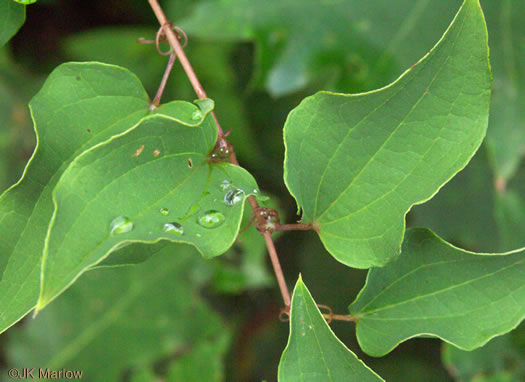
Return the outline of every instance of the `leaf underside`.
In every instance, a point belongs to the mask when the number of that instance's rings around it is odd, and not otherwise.
[[[374,356],[381,356],[389,352],[400,343],[410,338],[424,335],[438,337],[464,350],[472,350],[483,345],[492,338],[513,330],[525,317],[525,285],[522,278],[525,273],[525,249],[501,254],[478,254],[458,249],[443,241],[427,229],[409,229],[405,238],[402,254],[399,258],[382,268],[373,268],[369,272],[365,286],[349,308],[352,315],[358,316],[357,337],[363,351]]]
[[[466,0],[450,27],[436,46],[421,60],[392,84],[374,92],[352,95],[321,92],[304,100],[288,117],[284,129],[286,152],[284,166],[286,185],[303,212],[303,222],[315,225],[326,248],[337,260],[352,267],[365,268],[384,265],[399,252],[405,229],[404,217],[411,207],[430,198],[449,180],[467,164],[483,140],[487,126],[490,97],[491,77],[488,58],[487,34],[482,12],[477,0]]]
[[[279,365],[278,378],[279,382],[293,382],[298,380],[315,382],[320,381],[384,381],[361,361],[336,337],[321,314],[316,304],[300,277],[293,292],[290,320],[290,336]]]

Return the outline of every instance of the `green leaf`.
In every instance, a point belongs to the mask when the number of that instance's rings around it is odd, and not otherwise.
[[[487,1],[483,3],[489,29],[491,48],[491,63],[494,73],[494,85],[490,119],[490,127],[487,134],[487,142],[492,154],[491,158],[497,177],[504,179],[510,179],[516,172],[525,153],[525,56],[523,52],[525,45],[525,27],[522,16],[522,11],[525,7],[525,0],[505,0],[503,1]]]
[[[428,200],[452,177],[467,164],[481,143],[486,131],[490,96],[490,77],[486,29],[481,9],[477,0],[466,0],[453,22],[439,43],[415,66],[389,86],[374,92],[355,95],[347,95],[321,92],[306,99],[290,113],[284,128],[286,151],[284,167],[286,185],[303,211],[303,221],[313,223],[328,251],[339,261],[353,267],[364,268],[384,265],[399,252],[404,232],[404,216],[413,205]]]
[[[83,380],[94,381],[119,381],[127,370],[151,366],[159,361],[177,354],[182,355],[204,342],[217,344],[215,353],[209,355],[211,362],[219,364],[224,354],[231,332],[230,328],[210,309],[198,293],[199,284],[192,279],[191,274],[209,265],[188,246],[171,244],[161,248],[159,254],[139,266],[94,270],[87,273],[55,302],[33,320],[28,321],[25,326],[8,331],[7,355],[9,367],[27,367],[75,370],[83,370]]]
[[[8,328],[31,310],[37,302],[40,283],[40,264],[48,225],[54,209],[51,193],[61,175],[73,159],[88,148],[128,129],[148,113],[148,97],[137,78],[125,69],[98,63],[68,63],[60,66],[50,75],[40,92],[31,100],[30,107],[38,137],[38,145],[20,181],[0,196],[0,230],[2,237],[0,244],[0,332]]]
[[[5,0],[0,3],[0,47],[7,43],[10,39],[19,29],[25,21],[25,5],[17,4],[13,1],[9,0]]]
[[[492,338],[514,329],[525,317],[525,286],[523,277],[525,270],[525,249],[501,254],[478,254],[458,249],[445,242],[426,229],[412,229],[407,232],[400,257],[383,268],[373,268],[369,272],[365,286],[349,309],[358,318],[357,335],[361,347],[368,355],[383,356],[404,340],[421,335],[438,337],[464,350],[472,350],[483,345]]]
[[[33,4],[37,2],[37,0],[14,0],[15,2],[26,5]]]
[[[241,227],[247,227],[244,232],[240,233],[233,247],[222,257],[218,261],[214,263],[215,269],[213,284],[215,290],[220,293],[227,293],[238,294],[249,289],[260,289],[274,285],[274,276],[270,273],[266,263],[267,259],[267,251],[264,240],[254,226],[249,224],[253,215],[252,209],[246,209],[241,223]],[[274,209],[279,210],[279,205],[275,202],[277,198],[272,198],[263,204],[263,206]],[[272,235],[275,242],[282,235],[283,231],[275,231]],[[286,221],[286,216],[280,215],[281,221]]]
[[[235,48],[233,44],[204,43],[192,40],[185,50],[201,82],[206,84],[206,91],[217,101],[218,116],[225,130],[232,130],[227,140],[234,145],[239,162],[255,167],[265,162],[244,110],[243,99],[237,87],[238,78],[231,65],[231,55]],[[104,27],[81,32],[73,35],[66,40],[63,52],[74,61],[94,60],[126,67],[138,76],[151,95],[156,91],[167,62],[167,58],[154,53],[150,45],[136,44],[137,37],[154,38],[154,29],[139,27]],[[173,70],[164,92],[163,99],[193,99],[194,92],[183,71]],[[185,5],[178,2],[177,6],[178,16]]]
[[[236,239],[242,217],[245,198],[257,192],[257,183],[247,171],[235,165],[211,161],[210,154],[214,148],[217,136],[217,127],[210,114],[200,126],[206,114],[192,104],[176,100],[161,107],[157,114],[146,118],[125,132],[89,149],[75,159],[62,176],[54,191],[55,211],[52,218],[44,249],[41,292],[37,309],[41,309],[79,277],[84,271],[101,261],[116,249],[134,242],[153,243],[162,239],[194,245],[206,258],[218,256],[228,250]]]
[[[337,338],[328,325],[319,310],[315,302],[300,277],[293,292],[290,321],[290,336],[279,365],[278,378],[279,382],[298,381],[382,381],[380,377],[371,370],[361,361]]]

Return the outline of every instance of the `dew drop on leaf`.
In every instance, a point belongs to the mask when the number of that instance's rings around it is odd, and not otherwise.
[[[161,214],[165,216],[168,216],[169,215],[169,211],[168,208],[161,208],[160,211]]]
[[[195,110],[192,115],[192,120],[200,120],[202,117],[202,112],[199,110]]]
[[[183,235],[184,231],[183,227],[181,224],[174,222],[170,223],[168,223],[164,224],[163,229],[164,232],[168,232],[177,235]]]
[[[134,226],[133,222],[127,217],[123,216],[119,216],[112,220],[110,224],[110,233],[111,235],[115,235],[124,233],[129,232],[133,230]]]
[[[210,229],[215,228],[223,224],[226,219],[224,215],[220,212],[215,210],[209,210],[199,216],[197,221],[199,225],[203,226],[202,227]]]
[[[232,182],[229,180],[223,180],[219,186],[222,191],[226,191],[233,187]]]
[[[244,191],[240,189],[232,189],[227,192],[224,197],[224,201],[227,206],[232,206],[243,200],[244,195]]]

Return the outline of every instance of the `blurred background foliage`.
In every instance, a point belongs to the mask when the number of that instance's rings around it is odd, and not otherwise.
[[[277,320],[281,303],[260,236],[251,226],[225,256],[206,262],[194,251],[181,245],[163,245],[145,264],[91,270],[34,320],[27,319],[0,336],[0,367],[46,367],[84,370],[87,380],[165,381],[275,381],[279,359],[287,340],[288,325]],[[188,33],[189,41],[186,52],[207,92],[216,102],[216,113],[234,146],[241,164],[254,174],[261,187],[270,195],[284,222],[296,221],[296,207],[282,180],[283,145],[282,128],[288,112],[306,96],[322,89],[351,93],[368,91],[388,84],[425,54],[441,36],[461,4],[461,0],[373,0],[307,1],[293,0],[162,0],[167,16]],[[481,0],[488,24],[494,83],[488,139],[468,166],[427,203],[414,208],[407,217],[409,226],[426,226],[457,246],[476,251],[503,251],[525,246],[525,68],[525,0]],[[124,66],[137,74],[153,98],[167,61],[150,45],[136,44],[137,37],[154,38],[158,26],[146,0],[41,0],[27,8],[26,23],[0,51],[0,192],[17,182],[36,143],[27,104],[53,68],[65,61],[100,61]],[[387,356],[376,360],[361,353],[357,344],[353,324],[333,322],[334,332],[376,372],[390,381],[525,381],[525,325],[473,352],[464,352],[433,339],[414,339],[403,344]],[[300,271],[316,300],[343,314],[364,283],[366,271],[350,269],[334,261],[313,233],[294,232],[277,236],[277,246],[288,283],[292,287]],[[196,96],[180,68],[176,65],[162,100],[193,100]],[[17,23],[23,23],[23,10],[11,0],[2,0],[0,22],[5,24],[6,7],[18,7]],[[16,28],[6,27],[0,36],[0,46],[9,38]]]

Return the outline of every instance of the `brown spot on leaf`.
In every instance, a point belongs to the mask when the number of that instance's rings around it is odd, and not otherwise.
[[[158,157],[160,154],[160,150],[156,149],[155,149],[153,153],[154,158],[155,157]]]
[[[141,145],[135,152],[132,156],[134,157],[138,157],[142,153],[144,149],[144,145]]]
[[[191,168],[193,167],[193,163],[191,158],[188,158],[188,167]]]

